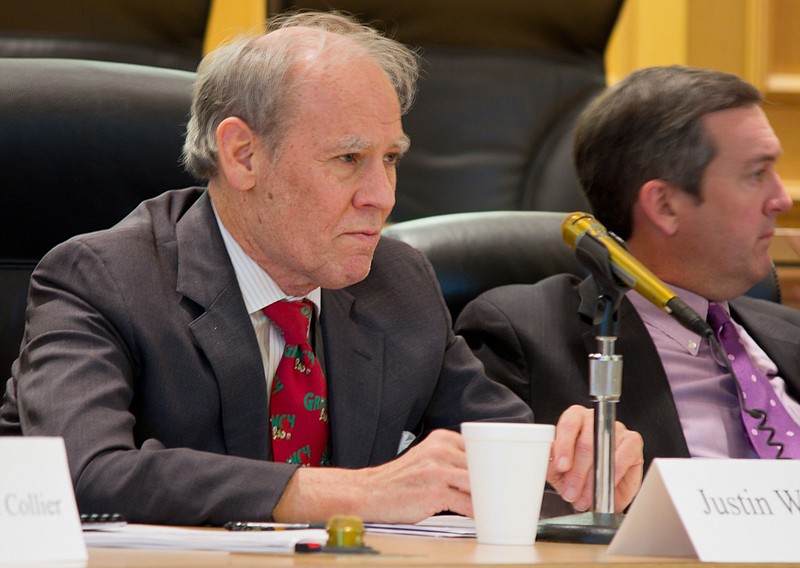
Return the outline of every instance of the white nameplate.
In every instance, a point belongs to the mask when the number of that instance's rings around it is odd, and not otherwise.
[[[0,442],[0,564],[46,562],[84,563],[88,558],[68,468],[63,438],[33,437],[1,437]]]
[[[706,562],[800,562],[800,547],[797,540],[800,533],[800,461],[790,460],[674,459],[655,459],[649,469],[640,491],[609,547],[609,554],[673,556],[692,556]]]

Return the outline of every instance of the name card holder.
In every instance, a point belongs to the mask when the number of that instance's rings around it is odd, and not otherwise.
[[[38,437],[2,437],[0,441],[0,564],[42,563],[51,562],[85,564],[88,557],[69,473],[65,446],[62,438]]]
[[[800,460],[666,459],[655,459],[648,471],[639,493],[609,546],[608,554],[695,557],[704,562],[738,562],[761,563],[800,562],[800,548],[797,544],[797,536],[800,532]]]

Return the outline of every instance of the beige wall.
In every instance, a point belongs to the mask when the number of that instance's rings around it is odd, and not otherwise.
[[[254,34],[263,33],[267,7],[265,0],[212,0],[204,45],[204,53],[208,53],[220,44],[243,34]]]

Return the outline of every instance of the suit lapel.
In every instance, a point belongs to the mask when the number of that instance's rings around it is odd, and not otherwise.
[[[376,442],[382,399],[382,386],[384,351],[384,333],[358,323],[358,307],[352,294],[346,290],[323,290],[321,326],[322,326],[331,423],[333,460],[335,465],[345,464],[349,467],[366,467],[370,462],[371,451]]]
[[[786,383],[789,394],[796,399],[800,399],[800,374],[795,370],[800,369],[800,350],[797,346],[797,339],[800,331],[797,325],[774,316],[770,314],[760,306],[751,304],[754,300],[747,301],[745,298],[729,302],[734,319],[739,322],[776,365],[782,378]]]
[[[223,430],[227,452],[232,455],[268,460],[270,454],[268,409],[263,368],[253,328],[245,308],[234,272],[219,232],[208,195],[204,193],[177,224],[178,258],[177,291],[200,306],[204,310],[189,326],[198,346],[208,360],[219,387]]]

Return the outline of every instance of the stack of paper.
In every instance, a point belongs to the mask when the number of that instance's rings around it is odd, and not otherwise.
[[[431,517],[415,524],[391,524],[365,523],[365,531],[373,533],[397,534],[438,537],[476,537],[475,523],[473,519],[456,515],[440,515]]]
[[[232,531],[212,529],[199,529],[133,524],[129,524],[116,530],[89,531],[83,532],[87,547],[159,548],[158,549],[210,550],[237,552],[281,552],[293,552],[296,543],[301,542],[326,543],[328,538],[327,532],[323,529],[312,529],[269,531]]]

